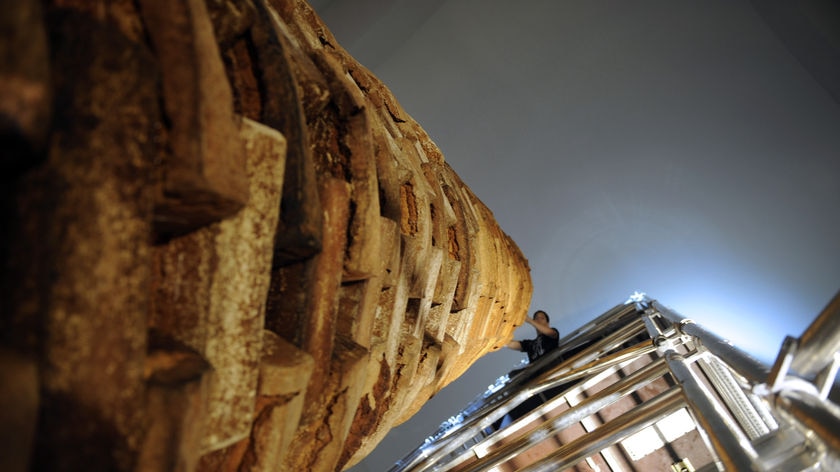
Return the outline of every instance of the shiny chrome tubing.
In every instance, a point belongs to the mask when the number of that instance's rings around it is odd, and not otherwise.
[[[545,438],[550,437],[594,414],[664,375],[669,371],[662,357],[657,360],[583,401],[569,410],[565,410],[556,417],[545,422],[537,428],[519,435],[515,440],[487,456],[471,464],[464,472],[479,472],[487,470],[508,460]],[[484,449],[480,443],[474,450],[477,456],[481,456]]]
[[[634,304],[621,304],[616,306],[604,313],[594,320],[575,330],[570,333],[561,340],[561,345],[563,340],[571,340],[584,333],[593,331],[602,325],[610,322],[614,319],[618,319],[630,313],[636,309]]]
[[[568,372],[561,376],[553,378],[540,377],[531,381],[528,385],[514,395],[496,405],[486,413],[475,417],[451,436],[444,436],[447,442],[428,451],[422,458],[418,458],[419,462],[410,464],[404,470],[422,470],[436,463],[456,450],[469,440],[501,418],[515,407],[533,396],[571,381],[588,376],[654,351],[655,348],[650,341],[644,341],[635,345]]]
[[[840,291],[834,297],[803,333],[800,337],[797,352],[792,361],[791,368],[798,374],[811,380],[832,361],[834,354],[840,350]]]
[[[582,382],[574,384],[533,411],[522,417],[489,437],[473,448],[474,452],[479,456],[484,455],[483,451],[500,441],[508,437],[517,435],[522,425],[528,424],[557,407],[559,399],[563,399],[573,391],[583,391],[604,380],[600,376],[613,374],[624,365],[633,362],[641,356],[655,351],[655,347],[650,343],[645,341],[599,360],[593,361],[588,365],[570,372],[563,377],[563,382],[570,382],[581,378]],[[653,364],[658,364],[660,361],[654,359]],[[553,386],[558,380],[551,380]],[[593,383],[586,387],[589,382]]]
[[[664,353],[672,374],[681,386],[695,422],[703,427],[717,456],[727,471],[747,471],[760,470],[757,454],[747,438],[725,410],[723,406],[719,404],[705,386],[691,370],[685,359],[675,351],[671,350]]]
[[[523,379],[531,372],[545,367],[556,361],[561,352],[550,353],[526,368],[501,389],[483,400],[464,423],[457,425],[430,444],[417,449],[401,460],[390,471],[390,472],[420,470],[439,461],[456,450],[473,437],[489,426],[531,395],[538,393],[566,381],[556,378],[560,372],[567,373],[573,369],[569,367],[572,362],[583,363],[583,359],[594,359],[603,354],[605,348],[611,348],[636,330],[635,321],[619,329],[617,333],[610,335],[590,346],[571,358],[560,363],[538,378],[524,383]],[[576,336],[585,339],[595,331],[636,311],[634,304],[616,306],[584,327],[561,339],[561,344],[572,341]],[[543,383],[542,387],[534,389],[533,385]]]
[[[506,400],[494,405],[492,409],[478,416],[471,418],[468,422],[463,424],[451,434],[444,435],[426,449],[424,449],[421,455],[413,457],[411,461],[398,464],[400,468],[392,468],[391,470],[421,471],[427,470],[461,447],[468,441],[481,433],[485,428],[490,427],[493,423],[502,418],[515,407],[535,394],[531,389],[525,389]]]
[[[604,338],[595,343],[549,370],[540,375],[539,379],[550,378],[562,372],[578,368],[591,362],[601,357],[643,330],[644,325],[641,319],[636,319]]]
[[[489,454],[488,450],[500,442],[524,434],[522,430],[524,426],[532,424],[536,420],[545,416],[559,406],[566,403],[566,397],[574,392],[584,391],[592,386],[615,374],[621,364],[594,373],[580,382],[576,382],[535,409],[474,445],[469,451],[464,451],[440,468],[441,472],[459,468],[463,464],[476,457],[480,458]]]
[[[814,433],[825,445],[829,450],[840,451],[840,407],[833,403],[821,400],[820,398],[807,393],[793,390],[782,390],[776,397],[777,410]]]
[[[603,336],[603,326],[597,326],[585,335],[574,339],[570,336],[565,337],[559,341],[561,347],[547,354],[529,366],[528,370],[543,370],[555,363],[546,373],[551,372],[551,376],[563,369],[569,369],[579,366],[599,357],[605,352],[607,352],[642,328],[635,326],[639,319],[635,318],[622,327],[600,339],[591,339],[596,336]],[[586,348],[565,360],[558,362],[558,358],[564,354],[566,350],[561,348],[569,343],[577,346],[586,342],[592,342]],[[614,317],[602,323],[608,324],[629,314],[633,310],[624,310],[617,313]],[[517,383],[515,379],[512,379],[511,385]]]
[[[642,356],[656,351],[656,348],[651,341],[645,340],[621,350],[597,359],[592,360],[587,364],[574,369],[570,371],[562,376],[562,381],[566,382],[590,376],[596,374],[605,370],[634,360]],[[551,378],[543,382],[551,382],[552,387],[558,383],[556,378]]]
[[[684,400],[678,387],[673,387],[654,398],[644,403],[597,428],[591,432],[560,447],[550,455],[521,470],[525,472],[554,472],[569,467],[598,452],[653,424],[662,418],[676,411],[684,405]]]
[[[590,343],[596,341],[598,336],[603,336],[603,331],[611,325],[619,322],[628,315],[635,311],[635,305],[618,305],[607,312],[601,315],[595,320],[576,330],[560,338],[558,342],[560,348],[548,353],[540,359],[529,366],[538,369],[556,363],[558,358],[564,355],[567,346],[574,347],[588,342]]]
[[[554,363],[558,364],[550,370],[557,373],[562,367],[568,365],[570,360],[579,358],[586,353],[596,352],[595,357],[601,354],[600,346],[604,345],[604,339],[569,359],[558,363],[558,358],[563,355],[564,349],[558,349],[547,354],[537,361],[527,366],[519,375],[515,376],[504,386],[496,392],[487,397],[474,400],[468,407],[478,405],[472,412],[469,421],[453,429],[459,429],[472,423],[475,418],[482,416],[496,407],[500,400],[510,396],[511,392],[516,392],[526,383],[523,379],[529,376],[528,372],[544,369]],[[627,305],[622,304],[614,307],[600,316],[594,321],[566,336],[560,339],[559,343],[561,347],[570,342],[580,343],[585,342],[593,336],[601,334],[604,327],[620,320],[635,310],[635,306],[631,304]],[[443,437],[448,437],[456,431],[449,431]],[[615,343],[615,341],[607,341],[616,337],[610,335],[606,341]]]
[[[546,380],[539,382],[535,379],[530,381],[512,396],[491,405],[486,405],[464,423],[458,426],[456,430],[441,437],[435,444],[424,451],[421,457],[416,457],[408,463],[402,464],[400,470],[414,471],[425,470],[437,463],[464,445],[468,441],[481,433],[485,428],[490,427],[493,423],[502,418],[514,408],[528,399],[546,390],[559,386],[568,381],[567,377],[562,377]]]
[[[563,405],[567,404],[567,397],[574,392],[582,392],[603,381],[608,377],[615,374],[620,366],[615,366],[594,374],[580,382],[575,383],[537,408],[529,412],[483,440],[471,448],[474,455],[480,458],[489,454],[491,449],[501,442],[506,441],[510,438],[515,438],[528,433],[523,428],[544,417],[549,417],[548,413]]]
[[[690,320],[678,315],[657,302],[652,302],[655,309],[664,317],[673,323],[677,324],[682,332],[698,339],[704,347],[735,369],[738,373],[746,378],[752,383],[759,384],[767,382],[770,371],[769,367],[737,348],[727,341]]]

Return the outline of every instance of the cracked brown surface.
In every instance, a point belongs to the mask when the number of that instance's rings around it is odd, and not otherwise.
[[[360,461],[384,436],[482,355],[504,344],[524,318],[532,290],[527,260],[480,202],[449,167],[438,148],[380,81],[345,52],[307,4],[298,0],[54,1],[24,0],[14,6],[15,32],[5,43],[0,81],[21,100],[3,103],[2,140],[8,155],[3,180],[3,278],[0,368],[15,375],[16,389],[0,390],[5,407],[20,410],[11,421],[25,433],[12,453],[2,455],[4,470],[81,469],[211,471],[256,470],[342,470]]]

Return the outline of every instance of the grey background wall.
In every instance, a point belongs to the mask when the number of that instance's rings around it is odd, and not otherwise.
[[[440,147],[449,163],[494,213],[501,226],[519,244],[531,264],[535,291],[530,311],[545,309],[560,332],[569,332],[639,290],[707,326],[770,364],[785,335],[799,335],[840,287],[840,7],[829,1],[724,0],[706,1],[424,0],[322,0],[311,2],[344,47],[380,78]],[[484,356],[466,375],[439,393],[411,420],[393,431],[354,472],[386,470],[521,358],[521,353],[501,351]],[[518,338],[533,337],[533,330],[526,326],[517,331]]]

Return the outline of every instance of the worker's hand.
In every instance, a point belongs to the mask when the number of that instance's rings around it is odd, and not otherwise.
[[[541,326],[548,327],[548,324],[540,321],[538,321],[530,317],[526,317],[526,322],[531,325],[536,327],[537,325]]]

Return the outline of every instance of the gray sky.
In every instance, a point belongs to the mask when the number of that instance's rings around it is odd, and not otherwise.
[[[819,76],[801,63],[748,0],[687,1],[435,0],[329,0],[312,2],[343,47],[387,85],[408,113],[429,133],[454,169],[488,207],[530,260],[535,291],[529,311],[545,309],[560,332],[571,331],[639,290],[708,327],[770,364],[786,334],[798,336],[840,288],[840,106]],[[520,359],[523,354],[502,351],[486,355],[463,377],[439,393],[413,419],[395,429],[354,472],[385,471]],[[516,337],[533,338],[533,328],[522,327]]]

